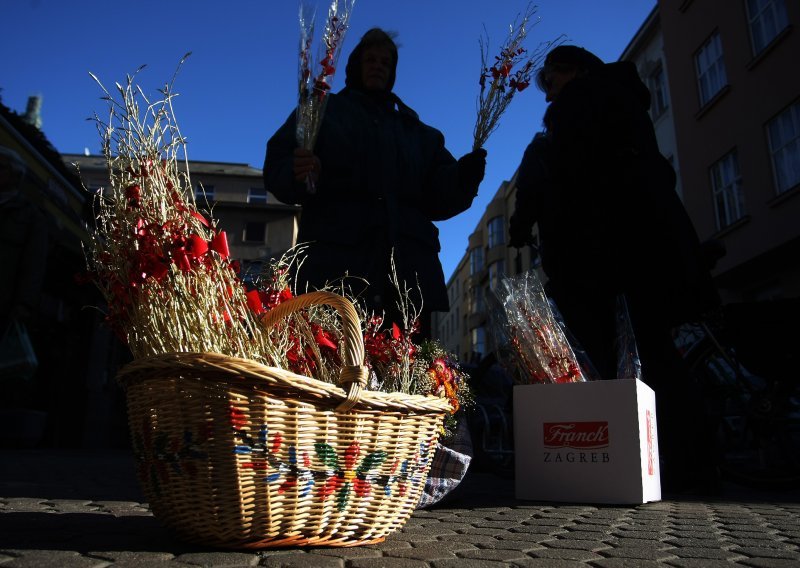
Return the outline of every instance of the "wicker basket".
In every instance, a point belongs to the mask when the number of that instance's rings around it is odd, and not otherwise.
[[[363,366],[364,348],[357,314],[347,299],[324,291],[298,296],[267,313],[269,326],[300,309],[322,303],[335,307],[344,321],[345,350],[340,382],[347,389],[252,361],[210,353],[176,353],[138,359],[124,368],[117,377],[126,389],[130,426],[140,482],[155,516],[183,540],[225,548],[251,548],[310,545],[352,546],[379,542],[406,522],[418,502],[429,470],[443,417],[451,409],[444,398],[365,391],[367,372]]]

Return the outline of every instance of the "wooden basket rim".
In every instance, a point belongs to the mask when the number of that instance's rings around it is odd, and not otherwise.
[[[327,399],[336,405],[347,398],[347,392],[339,386],[276,367],[270,367],[253,360],[208,352],[177,352],[141,357],[124,366],[117,374],[117,381],[126,389],[136,383],[145,381],[152,372],[157,371],[188,369],[205,374],[220,374],[213,380],[249,380],[288,391],[294,390],[319,399]],[[416,395],[401,393],[364,390],[352,411],[368,409],[387,411],[391,410],[410,411],[421,413],[448,413],[453,409],[447,399],[431,395]]]

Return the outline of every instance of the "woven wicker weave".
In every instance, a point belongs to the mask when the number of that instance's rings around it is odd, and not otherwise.
[[[325,292],[313,292],[288,301],[267,313],[270,326],[295,311],[320,302],[334,306],[342,318],[346,335],[341,387],[247,360],[210,353],[178,353],[142,358],[126,366],[117,376],[126,390],[131,431],[142,488],[155,516],[184,540],[226,548],[250,548],[310,545],[349,546],[379,542],[404,524],[417,504],[429,470],[442,419],[451,408],[443,398],[365,391],[366,374],[363,344],[357,314],[346,298]]]

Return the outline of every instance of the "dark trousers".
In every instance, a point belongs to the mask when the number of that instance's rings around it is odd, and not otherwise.
[[[688,370],[674,344],[668,319],[658,308],[657,301],[644,294],[627,294],[628,307],[642,367],[642,380],[655,391],[660,453],[665,461],[665,474],[676,478],[689,477],[696,471],[704,470],[714,465],[715,449],[711,429],[699,388],[690,378]],[[617,379],[616,315],[617,301],[615,292],[571,286],[551,286],[549,290],[564,318],[566,325],[584,349],[602,378]]]

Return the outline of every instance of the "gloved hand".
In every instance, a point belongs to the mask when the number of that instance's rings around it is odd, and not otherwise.
[[[305,182],[308,178],[313,183],[317,183],[321,169],[321,164],[320,159],[309,150],[300,147],[294,149],[293,158],[293,171],[296,182]]]
[[[482,148],[478,149],[466,154],[458,160],[458,172],[459,186],[463,189],[469,189],[476,193],[480,182],[484,179],[487,152]]]
[[[509,222],[509,238],[508,247],[521,248],[528,245],[533,244],[534,240],[532,234],[532,227],[525,227],[515,221],[513,215]]]

